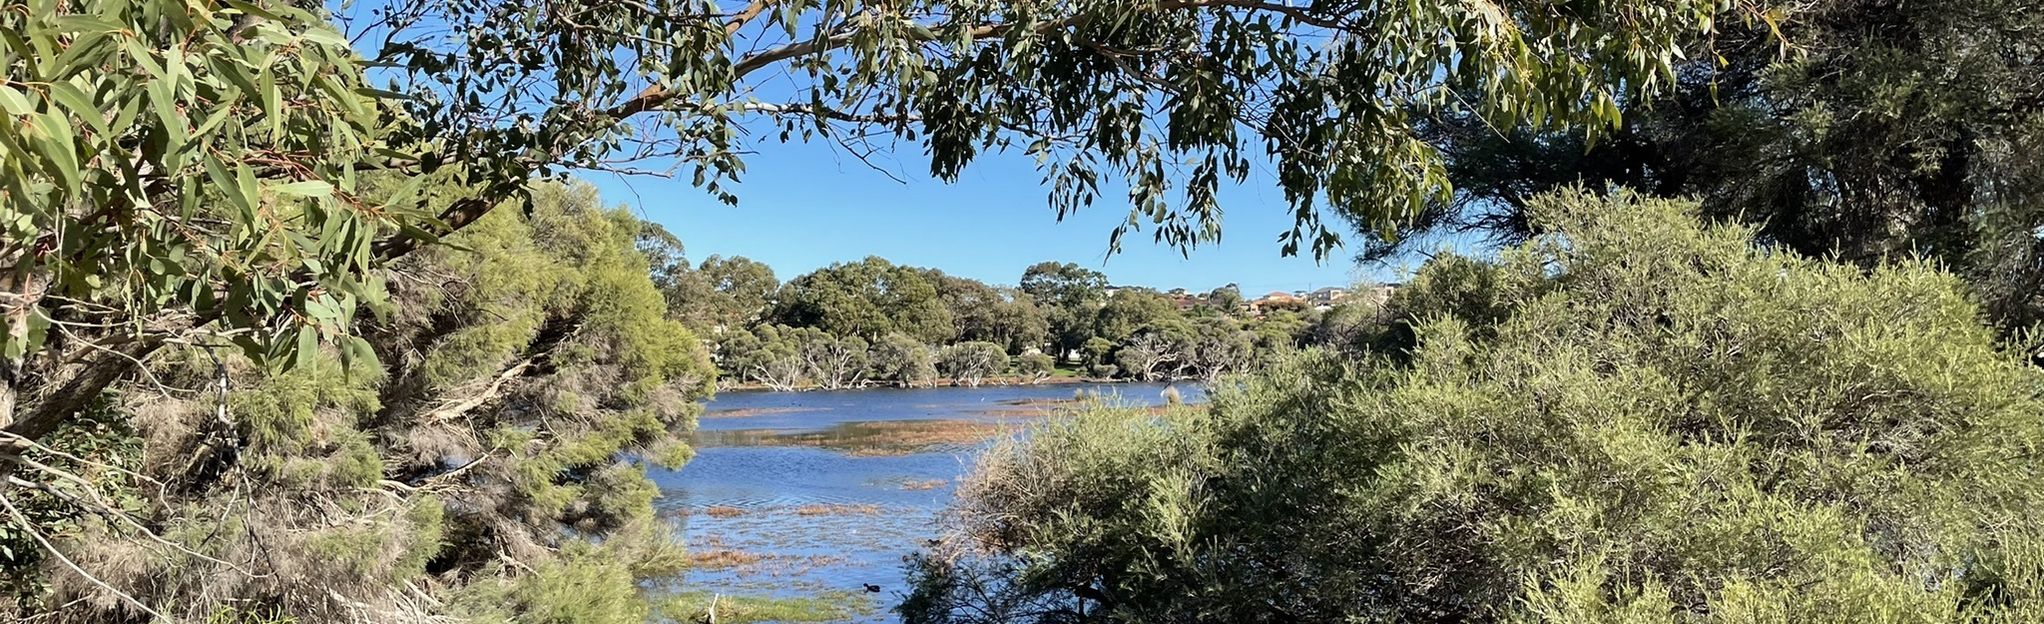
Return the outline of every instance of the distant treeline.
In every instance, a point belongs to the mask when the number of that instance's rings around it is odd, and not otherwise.
[[[1365,297],[1313,305],[1301,298],[1274,298],[1252,305],[1232,283],[1202,294],[1111,286],[1105,274],[1071,263],[1042,262],[1026,269],[1015,286],[998,286],[928,268],[898,265],[878,257],[837,264],[780,283],[770,266],[747,258],[711,256],[698,263],[689,262],[677,237],[650,223],[639,244],[654,263],[654,277],[674,316],[711,342],[723,383],[789,389],[808,387],[839,388],[868,384],[919,386],[941,381],[974,386],[996,377],[1033,383],[1059,373],[1090,378],[1139,380],[1203,378],[1244,371],[1283,352],[1342,339],[1375,313],[1378,301]]]

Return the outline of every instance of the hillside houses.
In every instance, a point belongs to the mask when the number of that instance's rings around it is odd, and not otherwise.
[[[1311,290],[1273,291],[1244,302],[1238,310],[1245,308],[1251,315],[1262,316],[1268,313],[1283,310],[1302,312],[1309,310],[1326,310],[1346,302],[1363,302],[1373,305],[1382,305],[1400,285],[1396,283],[1372,285],[1358,288],[1326,287]],[[1194,292],[1184,288],[1175,288],[1163,291],[1156,291],[1168,298],[1183,312],[1204,305],[1212,305],[1211,294]],[[1109,286],[1104,291],[1110,298],[1126,290],[1148,290],[1137,287]]]
[[[1357,289],[1337,287],[1326,287],[1314,290],[1274,291],[1249,302],[1250,311],[1260,316],[1270,312],[1282,310],[1303,311],[1307,309],[1326,310],[1344,302],[1361,301],[1374,305],[1383,305],[1399,285],[1394,283],[1374,285]]]

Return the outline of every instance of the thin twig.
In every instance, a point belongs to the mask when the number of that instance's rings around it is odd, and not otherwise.
[[[13,503],[4,493],[0,493],[0,503],[32,538],[55,558],[84,579],[123,599],[135,607],[159,620],[168,621],[167,617],[130,595],[115,588],[84,570],[48,541],[45,537]]]

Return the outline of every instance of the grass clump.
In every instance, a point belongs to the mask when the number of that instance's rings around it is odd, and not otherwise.
[[[859,594],[848,592],[830,593],[798,597],[731,596],[700,592],[688,592],[669,597],[661,603],[656,612],[656,621],[680,623],[716,621],[720,624],[748,624],[762,622],[807,623],[840,622],[868,615],[876,608]]]

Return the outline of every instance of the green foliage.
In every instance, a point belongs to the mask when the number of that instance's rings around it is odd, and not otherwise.
[[[914,387],[932,382],[937,376],[935,350],[911,337],[899,333],[890,334],[872,345],[869,361],[875,379],[893,382],[903,387]]]
[[[975,280],[946,275],[934,270],[929,274],[957,327],[955,339],[962,342],[983,341],[1002,345],[1012,353],[1040,346],[1045,342],[1049,330],[1047,320],[1028,295],[1018,291],[997,289]]]
[[[239,341],[264,361],[305,363],[315,356],[300,345],[343,335],[359,303],[373,301],[379,289],[371,276],[372,242],[426,217],[408,208],[363,200],[356,169],[383,160],[386,109],[364,84],[362,65],[321,12],[278,3],[31,2],[8,2],[0,28],[10,35],[0,54],[7,81],[0,84],[0,134],[0,265],[8,268],[7,291],[35,296],[7,310],[7,326],[0,333],[0,356],[13,366],[41,350],[49,321],[77,314],[80,302],[112,307],[119,315],[114,325],[180,312],[204,315],[253,332]],[[271,324],[282,313],[294,322]]]
[[[142,390],[110,402],[118,420],[135,427],[135,447],[115,454],[143,475],[163,482],[129,511],[167,541],[161,544],[111,517],[85,516],[63,537],[67,554],[85,569],[160,611],[304,621],[387,620],[419,616],[420,590],[437,600],[494,592],[497,602],[474,612],[513,621],[641,621],[647,611],[636,580],[670,571],[680,558],[659,544],[665,532],[649,523],[657,490],[627,456],[650,455],[672,464],[688,457],[685,438],[714,375],[702,346],[669,312],[633,239],[641,226],[624,212],[601,210],[587,186],[538,189],[531,214],[496,211],[451,239],[463,248],[438,248],[406,258],[390,281],[393,309],[353,330],[372,339],[386,370],[344,369],[330,352],[289,370],[270,370],[228,353],[217,370],[199,347],[167,352],[148,378],[206,390],[165,396]],[[9,562],[8,576],[53,580],[23,601],[27,613],[89,597],[62,612],[61,622],[118,620],[129,607],[47,561]],[[77,453],[94,447],[60,434],[51,441]],[[233,389],[222,401],[211,389],[223,382]]]
[[[1086,340],[1081,349],[1083,363],[1089,366],[1095,366],[1109,363],[1111,354],[1115,348],[1115,343],[1105,338],[1095,336]]]
[[[1104,274],[1073,263],[1041,262],[1026,268],[1019,282],[1020,290],[1045,305],[1061,308],[1075,308],[1087,306],[1104,299],[1108,281]]]
[[[751,624],[757,622],[797,623],[818,622],[840,622],[871,614],[872,606],[858,594],[838,593],[791,598],[719,595],[700,592],[686,592],[666,598],[657,606],[656,621],[678,623],[711,621],[732,624]]]
[[[1016,373],[1032,380],[1039,380],[1050,376],[1055,368],[1055,362],[1050,356],[1040,353],[1027,353],[1016,357],[1013,368]]]
[[[978,386],[984,378],[1004,372],[1009,362],[1005,350],[999,345],[986,342],[967,342],[944,347],[938,353],[936,365],[940,372],[959,384]]]
[[[1095,334],[1094,322],[1100,305],[1104,300],[1108,282],[1104,274],[1072,263],[1043,262],[1028,267],[1020,279],[1018,288],[1046,309],[1046,328],[1053,347],[1054,356],[1061,358],[1085,345]]]
[[[781,291],[775,318],[786,325],[818,329],[834,335],[876,339],[889,333],[904,333],[929,343],[947,343],[955,332],[952,314],[938,297],[936,286],[925,274],[913,268],[894,265],[879,257],[870,257],[858,262],[833,265],[791,280]]]
[[[656,270],[656,284],[666,298],[672,317],[692,325],[699,331],[743,327],[758,320],[769,310],[780,284],[768,265],[742,257],[725,258],[712,255],[692,270],[680,257],[680,264],[663,272]]]
[[[380,407],[372,378],[352,377],[332,363],[318,363],[270,376],[257,385],[233,392],[228,403],[228,413],[239,421],[247,441],[243,459],[250,468],[284,483],[301,487],[323,482],[342,487],[369,487],[382,476],[382,466],[369,440],[352,422],[361,414],[372,413]]]
[[[1106,301],[1097,314],[1095,334],[1112,341],[1126,341],[1140,329],[1168,324],[1184,318],[1175,302],[1161,293],[1152,290],[1131,288],[1122,290]]]
[[[86,493],[81,486],[94,486],[113,503],[109,508],[122,512],[134,513],[147,506],[143,493],[148,485],[130,472],[141,466],[143,441],[133,424],[104,400],[52,434],[50,442],[54,448],[67,450],[69,456],[34,451],[25,458],[78,475],[84,482],[64,481],[50,484],[48,489],[11,493],[9,499],[31,524],[25,528],[12,518],[0,523],[0,585],[8,588],[0,597],[0,614],[18,605],[32,605],[48,590],[51,579],[42,573],[41,566],[49,564],[49,554],[35,538],[32,529],[51,539],[69,539],[83,534],[93,523],[93,511],[70,503]]]
[[[476,582],[454,600],[455,611],[475,622],[554,624],[641,624],[648,621],[655,609],[638,586],[639,579],[678,571],[682,558],[672,545],[639,530],[619,534],[617,541],[597,545],[581,542],[572,543],[556,558],[547,561],[522,574],[504,574]],[[646,569],[646,565],[663,566],[657,569]],[[642,550],[651,542],[653,551]]]
[[[1234,314],[1247,305],[1246,301],[1243,297],[1238,286],[1230,284],[1210,291],[1203,299],[1203,305],[1223,314]]]
[[[590,189],[535,183],[561,171],[664,159],[692,168],[695,184],[729,202],[748,132],[808,138],[900,135],[922,140],[937,176],[952,179],[982,150],[1016,147],[1038,159],[1060,215],[1094,202],[1103,177],[1127,181],[1132,227],[1149,222],[1160,241],[1186,246],[1218,237],[1217,188],[1269,157],[1297,222],[1286,249],[1332,249],[1319,207],[1377,229],[1446,189],[1439,160],[1416,136],[1414,119],[1451,109],[1542,127],[1616,123],[1616,99],[1653,89],[1680,40],[1711,29],[1718,2],[1540,2],[1505,13],[1485,3],[1439,5],[935,1],[760,3],[745,11],[702,0],[673,3],[393,2],[336,17],[311,4],[268,1],[15,0],[0,6],[0,295],[0,420],[10,434],[45,441],[100,399],[134,421],[147,471],[166,483],[138,523],[103,519],[66,544],[81,564],[143,602],[183,614],[259,611],[258,617],[381,621],[431,618],[390,580],[432,577],[495,599],[461,603],[480,616],[519,621],[637,621],[636,579],[654,570],[615,531],[642,526],[648,489],[620,457],[674,448],[715,374],[649,272],[672,278],[680,254],[641,244],[648,228],[621,212],[599,210]],[[760,375],[864,371],[865,342],[898,330],[937,344],[959,329],[926,280],[912,270],[872,261],[835,268],[784,288],[779,314],[830,336],[757,336]],[[229,340],[243,351],[210,379],[237,389],[223,417],[211,393],[144,388],[182,371],[175,350],[216,349]],[[105,589],[62,575],[41,598],[72,622],[140,617]],[[973,341],[946,349],[951,370],[977,373],[1027,332],[1027,322],[1004,345]],[[1092,308],[1061,307],[1060,345],[1083,344]],[[711,286],[736,301],[717,316],[740,318],[753,288]],[[172,554],[139,533],[154,529],[183,550]],[[760,102],[763,92],[786,93],[791,103]]]
[[[1454,205],[1412,227],[1472,225],[1509,238],[1528,234],[1523,209],[1529,196],[1569,184],[1620,185],[1666,196],[1699,197],[1709,216],[1754,224],[1760,237],[1813,256],[1831,255],[1865,266],[1913,253],[1937,259],[1976,286],[1989,316],[2006,331],[2044,320],[2044,246],[2036,229],[2044,224],[2044,167],[2028,155],[2044,144],[2044,60],[2028,52],[2044,19],[2020,0],[1943,0],[1897,3],[1828,0],[1784,5],[1784,20],[1726,24],[1718,36],[1693,44],[1673,89],[1662,96],[1628,101],[1625,124],[1604,141],[1521,130],[1501,133],[1479,119],[1452,119],[1436,132],[1461,195]],[[1782,55],[1781,36],[1792,46]]]
[[[2044,437],[2044,375],[1998,344],[1959,280],[1923,262],[1888,263],[1869,272],[1754,246],[1749,229],[1698,226],[1691,205],[1623,197],[1606,201],[1577,192],[1544,197],[1529,206],[1546,234],[1490,263],[1450,260],[1425,267],[1398,312],[1412,330],[1411,350],[1399,354],[1311,355],[1212,395],[1211,410],[1167,417],[1112,409],[1045,425],[1016,447],[991,454],[962,493],[962,540],[979,549],[923,559],[906,621],[2024,622],[2044,615],[2044,538],[2032,519],[2044,510],[2044,477],[2032,456]]]

